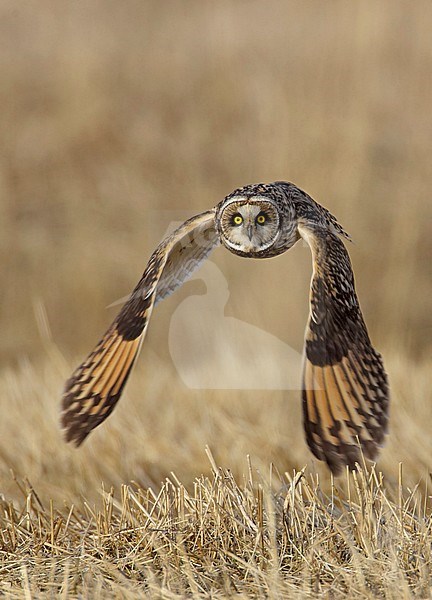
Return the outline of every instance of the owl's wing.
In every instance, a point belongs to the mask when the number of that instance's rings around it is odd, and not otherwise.
[[[215,211],[211,210],[189,219],[175,231],[161,242],[151,257],[142,277],[114,321],[88,358],[78,367],[67,382],[63,396],[61,422],[64,429],[66,440],[79,446],[91,431],[105,420],[113,410],[120,397],[140,350],[154,305],[159,301],[172,293],[188,279],[201,263],[219,243],[214,221]]]
[[[323,228],[299,225],[299,233],[309,244],[313,257],[313,272],[310,296],[310,314],[305,336],[303,384],[302,392],[304,424],[307,442],[314,455],[319,459],[325,461],[334,474],[339,473],[345,464],[354,470],[356,462],[361,463],[362,454],[369,459],[374,459],[383,443],[388,423],[389,392],[386,374],[380,354],[372,347],[355,292],[354,278],[348,253],[343,243],[335,233]]]

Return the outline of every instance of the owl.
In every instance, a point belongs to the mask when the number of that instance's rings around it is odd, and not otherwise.
[[[326,462],[333,474],[339,474],[346,464],[351,469],[365,457],[374,460],[384,440],[388,424],[389,388],[382,359],[371,343],[358,301],[350,259],[342,239],[351,239],[332,214],[295,185],[287,182],[275,182],[268,184],[253,184],[236,189],[212,209],[190,218],[161,242],[152,255],[140,280],[110,327],[94,349],[67,381],[63,397],[61,418],[66,440],[79,446],[94,428],[101,424],[111,413],[119,400],[140,351],[154,307],[183,284],[216,247],[221,245],[229,251],[243,258],[265,259],[277,256],[287,251],[302,238],[311,248],[313,267],[310,291],[310,312],[305,334],[302,380],[303,424],[308,445],[315,457]]]

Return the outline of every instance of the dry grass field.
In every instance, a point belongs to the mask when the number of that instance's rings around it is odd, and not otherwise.
[[[186,597],[430,597],[432,586],[430,478],[432,447],[432,308],[432,111],[432,6],[429,1],[371,1],[238,2],[111,0],[86,2],[1,0],[0,7],[0,321],[0,595],[7,598]],[[64,381],[104,331],[118,308],[105,308],[132,290],[156,244],[173,223],[213,206],[234,188],[249,182],[290,179],[331,210],[355,239],[350,248],[361,303],[374,345],[383,353],[392,391],[390,435],[378,463],[333,481],[324,467],[313,460],[303,439],[299,391],[188,389],[177,369],[168,345],[173,317],[191,296],[206,295],[206,287],[198,277],[156,308],[142,355],[118,409],[78,451],[64,444],[59,427],[59,402]],[[288,347],[301,353],[311,269],[309,250],[301,245],[274,261],[244,261],[219,248],[211,257],[230,290],[225,315],[278,337]],[[212,363],[203,359],[201,372],[212,374]],[[181,352],[194,356],[185,339]]]

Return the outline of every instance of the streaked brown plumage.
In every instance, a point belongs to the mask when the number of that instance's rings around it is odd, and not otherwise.
[[[214,227],[214,211],[209,211],[187,221],[169,237],[161,243],[153,254],[142,277],[112,325],[83,364],[76,370],[66,384],[63,401],[62,424],[65,430],[66,440],[80,445],[91,431],[108,417],[118,401],[138,355],[154,305],[178,288],[206,257],[218,241]]]
[[[310,315],[305,337],[303,380],[302,386],[304,426],[309,447],[318,459],[325,461],[336,475],[346,463],[352,469],[361,459],[361,454],[372,460],[376,457],[387,430],[389,394],[387,380],[381,357],[372,347],[357,299],[349,256],[340,237],[350,238],[331,214],[292,183],[276,182],[272,184],[254,184],[235,190],[213,209],[190,219],[160,244],[153,254],[141,279],[117,317],[95,349],[67,382],[63,398],[62,424],[66,433],[66,439],[80,445],[91,431],[106,419],[118,402],[143,342],[153,307],[162,299],[172,293],[186,280],[217,245],[221,244],[234,253],[246,258],[269,258],[287,252],[301,237],[310,245],[313,258],[313,272],[310,297]]]
[[[307,225],[298,224],[300,233],[311,247],[314,264],[310,298],[310,315],[305,337],[305,349],[303,383],[303,408],[305,432],[309,446],[316,457],[327,462],[332,471],[337,473],[344,464],[354,467],[355,463],[360,461],[359,444],[366,458],[374,459],[384,440],[388,417],[388,384],[381,357],[372,347],[360,309],[355,291],[353,274],[348,254],[342,241],[333,233],[320,229],[310,231]]]

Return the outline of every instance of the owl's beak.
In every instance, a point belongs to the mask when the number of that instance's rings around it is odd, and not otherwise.
[[[250,241],[252,241],[253,233],[253,225],[251,224],[250,223],[247,227],[247,234]]]

